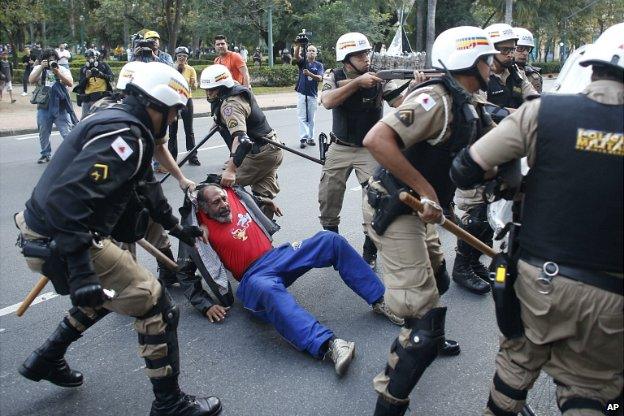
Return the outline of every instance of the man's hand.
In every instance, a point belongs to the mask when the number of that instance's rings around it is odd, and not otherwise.
[[[383,80],[375,75],[375,74],[371,72],[364,73],[366,74],[361,75],[355,79],[355,80],[360,88],[370,88],[382,82]]]
[[[195,245],[196,239],[198,237],[203,237],[204,235],[203,231],[199,227],[190,225],[182,226],[179,224],[169,230],[169,234],[179,239],[179,240],[192,247]]]
[[[230,308],[228,307],[224,307],[220,305],[213,305],[206,311],[205,316],[209,319],[211,323],[218,322],[219,322],[225,319],[227,312]]]
[[[183,176],[178,182],[180,189],[185,192],[188,190],[193,191],[196,189],[196,183]]]
[[[202,231],[203,235],[201,238],[201,239],[205,244],[209,244],[209,232],[208,228],[204,225],[201,225],[200,228]]]
[[[266,200],[264,201],[263,201],[265,205],[269,207],[275,215],[279,217],[283,216],[283,213],[280,208],[274,201],[270,200]]]
[[[422,197],[421,200],[424,208],[423,211],[418,213],[423,222],[432,224],[441,222],[443,217],[443,211],[439,204],[437,198],[430,198]]]
[[[315,74],[311,73],[308,69],[303,69],[303,71],[302,71],[304,75],[308,76],[312,76]]]
[[[220,183],[221,186],[226,187],[230,187],[234,185],[236,178],[236,174],[234,170],[229,167],[227,167],[222,173],[222,177]]]

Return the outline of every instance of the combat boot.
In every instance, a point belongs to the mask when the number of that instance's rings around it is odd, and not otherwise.
[[[365,239],[363,247],[363,252],[362,257],[370,267],[374,269],[376,266],[377,252],[377,248],[373,242],[368,235],[365,235]]]
[[[470,257],[462,254],[458,250],[457,252],[452,273],[452,279],[459,285],[474,293],[480,294],[484,294],[490,291],[490,285],[476,275],[473,271],[470,262]]]
[[[64,356],[70,344],[80,338],[81,333],[71,326],[65,318],[49,338],[45,342],[42,346],[33,352],[21,366],[17,371],[23,376],[29,379],[37,382],[43,379],[62,387],[76,387],[83,384],[83,377],[82,373],[72,370],[65,361]]]
[[[155,399],[152,404],[150,416],[214,416],[220,414],[222,409],[221,401],[215,396],[200,398],[183,393],[179,388],[177,375],[163,378],[151,378]]]
[[[338,226],[323,226],[323,229],[329,231],[335,232],[335,233],[339,234],[339,230]]]
[[[434,272],[434,275],[438,292],[441,297],[448,289],[450,285],[450,277],[447,270],[446,266],[446,262],[444,259],[442,262]]]
[[[491,282],[490,281],[489,276],[489,270],[480,262],[481,252],[475,249],[471,254],[470,265],[473,271],[476,275],[487,283]]]
[[[373,311],[378,314],[383,315],[389,320],[393,323],[400,326],[404,325],[405,320],[394,313],[390,309],[383,298],[381,300],[373,304],[372,307]]]
[[[402,404],[397,404],[391,403],[387,401],[380,395],[377,401],[374,413],[374,416],[404,416],[407,410],[409,402]]]
[[[163,262],[157,261],[159,274],[158,279],[162,282],[164,286],[169,287],[177,283],[178,283],[176,275],[176,272],[167,268]],[[163,254],[174,262],[176,262],[170,247],[159,249]]]
[[[344,375],[348,368],[354,356],[355,348],[354,342],[349,342],[339,338],[335,338],[330,342],[328,350],[324,358],[331,360],[334,364],[336,373],[340,376]]]

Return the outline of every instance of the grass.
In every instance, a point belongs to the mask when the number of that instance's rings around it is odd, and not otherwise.
[[[252,90],[255,95],[260,95],[281,93],[294,92],[294,86],[278,87],[255,87],[254,88],[252,84]],[[192,96],[195,99],[205,99],[205,91],[198,88],[197,90],[193,91]]]

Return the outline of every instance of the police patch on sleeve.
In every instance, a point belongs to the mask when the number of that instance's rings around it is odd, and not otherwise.
[[[416,97],[415,101],[421,105],[425,111],[428,111],[435,106],[436,102],[428,93],[422,93]]]
[[[233,108],[230,106],[224,107],[222,111],[224,116],[227,117],[231,116],[233,113]]]
[[[227,126],[230,129],[234,128],[238,126],[238,121],[234,120],[236,119],[232,119],[228,121]]]
[[[408,127],[413,124],[414,118],[414,110],[410,109],[403,109],[405,110],[400,110],[395,113],[396,116],[401,122],[404,126]]]
[[[113,149],[124,162],[132,155],[134,151],[132,149],[122,137],[118,136],[111,145]]]
[[[95,163],[89,172],[89,176],[92,181],[97,184],[104,182],[108,179],[108,169],[109,169],[107,164],[99,163]]]
[[[332,85],[328,83],[324,83],[322,89],[322,91],[330,90],[332,89]]]

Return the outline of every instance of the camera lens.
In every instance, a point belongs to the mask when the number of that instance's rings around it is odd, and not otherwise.
[[[51,62],[50,67],[54,69],[54,68],[58,68],[58,66],[59,66],[57,62]]]

